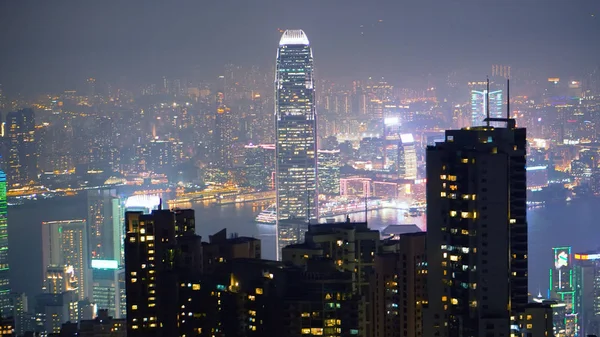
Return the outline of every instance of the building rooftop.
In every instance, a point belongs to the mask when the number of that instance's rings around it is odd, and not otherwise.
[[[279,44],[280,46],[289,45],[309,45],[309,41],[305,33],[301,30],[286,30],[283,34],[280,40]]]

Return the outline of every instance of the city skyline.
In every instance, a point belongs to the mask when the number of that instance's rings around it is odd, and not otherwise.
[[[600,65],[595,41],[600,3],[585,0],[571,4],[549,2],[545,12],[534,2],[500,1],[449,3],[428,0],[416,3],[340,1],[295,3],[269,0],[254,4],[133,2],[122,4],[43,4],[33,7],[0,3],[0,39],[10,52],[0,55],[0,235],[0,302],[3,313],[0,330],[39,334],[60,333],[93,337],[109,328],[113,337],[170,335],[219,337],[280,335],[393,337],[408,336],[578,337],[600,331],[600,260],[598,256],[596,214],[600,198]]]

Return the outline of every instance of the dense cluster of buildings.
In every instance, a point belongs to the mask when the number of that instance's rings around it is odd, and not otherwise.
[[[315,80],[312,46],[302,30],[286,30],[278,43],[275,75],[229,65],[216,84],[165,78],[160,83],[136,91],[100,86],[90,77],[83,92],[67,91],[25,109],[12,109],[3,116],[0,148],[0,246],[0,335],[119,336],[498,336],[577,336],[600,333],[600,277],[597,253],[573,254],[570,247],[555,248],[548,295],[532,299],[528,291],[528,239],[526,210],[532,204],[600,193],[597,125],[600,121],[600,82],[596,73],[584,81],[549,78],[547,84],[534,86],[523,77],[520,90],[529,94],[509,97],[510,66],[493,65],[490,81],[468,81],[463,87],[450,77],[444,88],[429,85],[423,90],[397,88],[384,79],[353,82],[350,86]],[[137,195],[126,200],[114,190],[115,186],[155,190],[219,201],[223,194],[268,193],[260,196],[274,199],[277,262],[263,259],[260,239],[227,235],[225,228],[205,241],[197,234],[194,210],[164,208],[159,196]],[[31,298],[11,292],[8,256],[8,204],[30,199],[84,193],[87,198],[86,219],[48,219],[42,223],[42,291]],[[396,200],[402,198],[427,204],[427,231],[386,237],[363,222],[323,220],[323,204],[331,200],[365,200]],[[226,192],[205,196],[210,187]],[[20,106],[16,100],[2,106]]]

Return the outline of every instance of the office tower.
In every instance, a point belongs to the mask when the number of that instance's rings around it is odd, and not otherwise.
[[[44,285],[44,293],[53,294],[61,294],[68,291],[77,291],[78,287],[77,279],[73,266],[54,266],[50,265],[46,270],[46,275]]]
[[[148,155],[146,161],[151,171],[162,174],[169,174],[173,168],[181,162],[181,150],[179,142],[168,140],[162,140],[154,139],[148,145]]]
[[[400,134],[400,144],[398,147],[398,174],[400,178],[409,180],[413,180],[417,179],[417,160],[416,145],[412,134]]]
[[[319,193],[330,195],[339,195],[340,191],[340,168],[341,164],[340,159],[340,150],[318,150],[318,177]]]
[[[371,322],[369,337],[422,336],[423,330],[423,324],[429,324],[423,321],[422,309],[427,298],[426,281],[425,233],[411,233],[401,235],[399,240],[385,242],[389,245],[393,243],[395,247],[385,247],[385,251],[375,256],[375,263],[370,278],[369,297],[371,302],[369,308],[369,318]]]
[[[528,301],[527,268],[526,173],[525,167],[526,133],[525,128],[516,128],[514,119],[503,120],[507,125],[503,128],[477,127],[446,131],[445,141],[427,148],[427,223],[428,305],[426,309],[424,336],[508,336],[519,333],[518,319],[524,312]]]
[[[216,96],[216,113],[215,118],[214,141],[215,153],[216,155],[214,160],[217,167],[227,169],[233,167],[233,155],[232,153],[235,134],[234,125],[234,119],[230,108],[225,105],[223,92],[218,92]]]
[[[247,185],[256,190],[268,190],[273,189],[272,177],[273,175],[275,163],[275,147],[272,145],[251,145],[245,145],[244,168]]]
[[[88,251],[86,220],[62,220],[60,221],[50,221],[42,223],[42,233],[43,267],[45,269],[51,266],[72,266],[77,280],[77,292],[79,301],[85,299],[88,295],[89,265],[89,249]]]
[[[471,126],[481,126],[485,125],[484,119],[488,116],[488,108],[489,106],[489,117],[494,118],[501,118],[504,116],[503,107],[504,103],[502,90],[498,90],[490,91],[488,96],[488,90],[481,83],[483,82],[472,82],[479,89],[471,89],[471,97],[470,101],[471,105]],[[496,122],[492,122],[491,125],[498,127],[502,126],[502,123]],[[489,96],[489,98],[485,97]]]
[[[15,321],[15,334],[18,336],[22,336],[25,332],[29,326],[29,322],[30,316],[28,308],[28,296],[24,293],[12,293],[11,296],[12,316]]]
[[[281,244],[280,239],[299,242],[305,229],[300,228],[307,222],[318,219],[317,157],[316,136],[316,118],[313,70],[313,57],[308,38],[302,30],[286,30],[281,37],[277,53],[275,89],[276,131],[276,168],[277,220],[278,256]],[[294,234],[288,235],[288,230]]]
[[[24,109],[14,112],[9,112],[6,117],[5,133],[9,139],[9,144],[7,172],[7,181],[10,187],[20,187],[28,185],[29,183],[37,181],[37,146],[35,136],[35,118],[33,109]]]
[[[578,315],[579,326],[578,331],[580,336],[593,335],[600,335],[600,255],[596,252],[573,254],[574,272],[574,278],[576,285],[576,292],[575,311]]]
[[[549,286],[550,292],[550,298],[565,304],[566,314],[573,314],[577,306],[575,292],[577,287],[574,282],[574,266],[572,261],[572,257],[571,247],[557,247],[553,249],[553,266],[549,272],[549,278],[550,282]]]
[[[91,259],[110,260],[121,260],[121,247],[124,234],[122,208],[120,204],[120,200],[116,195],[116,190],[91,190],[87,192],[88,216],[87,218],[89,239],[88,241]]]
[[[127,198],[125,202],[125,211],[134,212],[141,212],[144,214],[150,214],[153,210],[157,210],[161,205],[161,198],[157,195],[152,195],[146,194],[144,195],[134,195]]]
[[[111,317],[117,318],[121,318],[121,289],[121,285],[120,278],[125,269],[119,268],[119,261],[115,260],[92,260],[91,263],[92,272],[91,291],[91,298],[93,303],[100,309],[106,310]]]
[[[510,79],[511,77],[511,66],[505,65],[492,65],[492,72],[491,76],[494,77],[501,77],[505,79]]]
[[[0,170],[0,314],[5,315],[10,312],[11,308],[10,293],[11,289],[10,285],[9,270],[9,256],[8,227],[8,219],[7,194],[6,196],[7,188],[7,178],[5,173]]]
[[[178,333],[178,315],[181,305],[178,301],[179,281],[180,277],[189,277],[189,272],[201,270],[202,262],[200,237],[195,235],[194,210],[183,210],[171,211],[158,209],[147,215],[140,212],[126,212],[126,225],[127,231],[125,245],[125,262],[127,305],[127,336],[172,336]]]

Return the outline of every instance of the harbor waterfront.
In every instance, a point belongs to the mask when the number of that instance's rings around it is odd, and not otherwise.
[[[529,288],[534,292],[547,290],[547,271],[554,263],[547,253],[554,247],[572,245],[574,251],[581,252],[598,249],[600,245],[597,240],[600,232],[595,211],[600,205],[600,199],[596,198],[573,199],[570,203],[558,202],[543,207],[528,209],[529,245],[530,260],[539,262],[530,264],[530,273]],[[8,211],[11,219],[9,223],[10,248],[15,254],[10,256],[11,272],[16,277],[25,281],[14,284],[14,291],[33,292],[42,287],[36,277],[31,277],[31,265],[36,270],[42,270],[41,251],[41,221],[85,218],[86,198],[79,196],[73,197],[59,197],[31,202],[18,206],[11,206]],[[196,231],[205,239],[224,228],[230,233],[262,239],[263,258],[269,259],[275,257],[275,226],[257,224],[254,220],[257,214],[270,205],[272,201],[260,201],[251,203],[241,203],[222,205],[206,202],[197,202],[177,205],[181,208],[194,208],[197,220]],[[383,209],[368,212],[368,223],[371,228],[381,230],[391,224],[415,224],[425,230],[425,217],[406,217],[403,210]],[[364,221],[364,212],[349,215],[352,221]],[[25,251],[34,249],[37,254],[25,254]],[[345,216],[338,216],[337,220],[343,220]],[[558,236],[551,233],[561,233]]]

